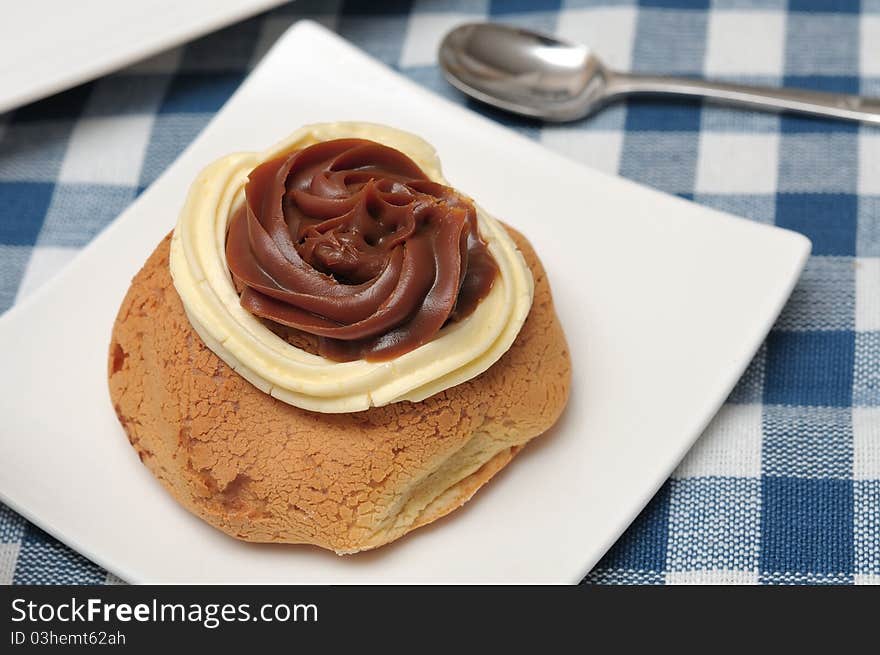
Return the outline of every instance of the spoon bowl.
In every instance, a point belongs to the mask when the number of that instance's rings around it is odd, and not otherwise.
[[[588,47],[562,41],[550,36],[514,27],[489,23],[470,23],[455,28],[446,35],[439,49],[440,64],[448,81],[459,90],[488,104],[523,115],[557,121],[574,120],[594,111],[607,97],[608,70]]]

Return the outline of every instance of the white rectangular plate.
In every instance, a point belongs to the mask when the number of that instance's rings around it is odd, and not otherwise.
[[[286,0],[90,0],[86,2],[59,0],[27,0],[23,2],[4,2],[0,29],[0,112],[79,84],[158,52],[281,4]]]
[[[301,22],[288,32],[204,132],[173,166],[59,276],[0,319],[3,371],[0,377],[0,498],[84,555],[131,582],[292,583],[575,583],[582,578],[645,505],[716,412],[753,355],[791,291],[808,254],[810,242],[795,233],[742,220],[585,168],[408,82],[317,25]],[[219,533],[181,509],[140,463],[117,422],[106,391],[106,355],[112,322],[130,280],[174,221],[190,182],[201,167],[230,151],[264,149],[304,123],[338,120],[378,121],[415,132],[436,146],[450,181],[528,236],[545,264],[571,350],[575,376],[569,406],[558,426],[530,447],[461,511],[376,552],[342,558],[311,547],[247,545]]]

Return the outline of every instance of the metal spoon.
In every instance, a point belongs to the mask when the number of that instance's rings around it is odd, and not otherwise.
[[[446,35],[439,49],[439,60],[448,81],[463,92],[481,101],[509,111],[550,121],[566,121],[581,118],[624,96],[631,94],[661,94],[705,98],[713,101],[775,111],[789,111],[880,124],[880,99],[833,93],[711,82],[694,79],[621,73],[607,68],[587,46],[568,43],[550,36],[510,26],[488,23],[472,23],[457,27]]]

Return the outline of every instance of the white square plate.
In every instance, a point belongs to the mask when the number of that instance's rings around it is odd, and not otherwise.
[[[285,0],[91,0],[87,2],[68,2],[56,0],[28,0],[24,2],[5,2],[0,23],[0,112],[82,83],[148,56],[283,3]]]
[[[585,575],[648,501],[713,416],[756,351],[794,285],[809,252],[810,242],[795,233],[742,220],[585,168],[406,81],[316,24],[300,23],[290,30],[183,156],[57,278],[0,319],[3,371],[0,381],[0,498],[48,531],[124,579],[134,582],[291,583],[575,583]],[[343,558],[310,547],[249,545],[223,535],[181,509],[142,466],[118,425],[108,397],[105,366],[111,325],[130,280],[175,220],[190,181],[204,165],[228,152],[266,148],[302,124],[337,120],[379,121],[420,134],[437,147],[450,181],[529,237],[546,266],[573,358],[574,380],[569,407],[557,427],[533,444],[462,510],[379,551]]]

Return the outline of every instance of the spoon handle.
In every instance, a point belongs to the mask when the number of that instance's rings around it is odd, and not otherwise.
[[[606,93],[611,97],[632,94],[670,94],[680,96],[699,97],[720,103],[731,104],[772,111],[789,111],[864,122],[880,125],[880,98],[872,98],[853,95],[823,92],[799,89],[766,87],[707,81],[696,79],[619,73],[615,72],[608,75]]]

